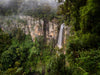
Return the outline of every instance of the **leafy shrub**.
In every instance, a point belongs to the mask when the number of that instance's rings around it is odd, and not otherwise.
[[[8,51],[4,51],[1,56],[1,62],[3,71],[4,70],[6,70],[10,67],[12,67],[17,56],[15,55],[17,54],[14,54],[13,50],[6,50]]]
[[[87,49],[90,48],[88,49],[93,48],[98,48],[100,40],[99,37],[100,39],[100,37],[94,34],[87,33],[89,34],[83,34],[80,40],[81,40],[81,44],[84,49]]]
[[[11,37],[14,38],[20,42],[24,41],[26,36],[24,32],[23,34],[23,31],[19,28],[15,28],[15,30],[14,28],[10,34]]]
[[[68,45],[68,49],[71,50],[77,51],[80,50],[87,50],[93,48],[98,48],[99,47],[100,39],[99,40],[100,37],[94,34],[93,34],[87,33],[89,34],[84,34],[80,36],[74,35],[76,36],[71,36],[73,37],[69,40]]]
[[[8,49],[11,44],[11,40],[8,34],[5,33],[1,31],[0,34],[0,57],[2,53],[3,52]]]
[[[97,74],[98,75],[100,74],[99,72],[99,74],[97,72],[100,70],[100,66],[99,68],[100,64],[99,65],[100,60],[100,50],[98,50],[100,49],[96,50],[93,49],[89,51],[85,51],[79,52],[80,56],[80,57],[76,59],[78,62],[79,66],[80,66],[84,69],[86,69],[84,70],[90,73],[90,74],[94,74],[97,73]]]
[[[60,57],[52,59],[48,70],[49,75],[66,75],[65,60],[65,56],[61,54]]]

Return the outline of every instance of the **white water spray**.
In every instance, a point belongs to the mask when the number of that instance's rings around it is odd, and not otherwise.
[[[60,28],[60,30],[58,40],[57,46],[60,48],[62,48],[62,41],[63,35],[64,23],[63,23]]]

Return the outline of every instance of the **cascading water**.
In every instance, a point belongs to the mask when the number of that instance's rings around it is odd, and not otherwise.
[[[57,46],[60,48],[62,48],[62,41],[63,35],[64,23],[63,23],[60,28],[60,30],[58,40]]]

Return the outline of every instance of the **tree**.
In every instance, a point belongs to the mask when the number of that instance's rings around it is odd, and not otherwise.
[[[70,64],[73,64],[73,67],[76,66],[76,68],[79,67],[83,68],[84,72],[89,72],[85,74],[89,74],[92,75],[96,73],[96,74],[99,74],[99,72],[97,73],[96,72],[100,70],[96,68],[99,67],[98,63],[99,59],[95,60],[100,56],[96,54],[98,53],[94,53],[96,50],[99,54],[99,51],[98,51],[100,47],[100,29],[99,31],[100,25],[100,13],[99,15],[100,11],[100,5],[99,7],[100,1],[98,0],[66,0],[64,4],[60,6],[60,9],[59,14],[63,15],[63,20],[65,20],[66,24],[72,26],[72,30],[71,31],[73,32],[72,37],[71,35],[67,43],[67,49],[68,47],[67,52],[69,57],[68,58],[68,59],[70,62]],[[81,62],[81,65],[78,64]],[[72,74],[74,75],[79,74],[75,73],[77,74]],[[91,65],[96,64],[93,66]],[[83,54],[83,56],[80,55]],[[91,68],[88,67],[91,66]],[[89,55],[90,52],[90,57]],[[93,49],[93,53],[92,51]],[[71,61],[69,60],[73,60]],[[83,65],[84,63],[84,67]],[[94,58],[95,57],[97,58]]]
[[[66,25],[73,25],[75,31],[81,30],[80,29],[80,22],[79,24],[80,20],[80,10],[79,12],[80,7],[84,6],[86,4],[86,0],[82,1],[84,0],[66,0],[63,5],[60,5],[60,8],[59,13],[63,15],[65,22],[66,23],[68,24]],[[80,4],[81,2],[81,6]]]
[[[2,70],[6,70],[10,67],[12,67],[16,58],[16,56],[13,52],[12,50],[6,50],[8,51],[4,51],[1,56],[1,60],[0,61],[3,67],[2,66]]]
[[[39,19],[43,19],[43,23],[44,21],[43,26],[43,30],[44,38],[44,42],[46,42],[46,38],[47,30],[46,31],[47,27],[49,27],[49,23],[48,25],[49,21],[49,20],[51,8],[48,4],[44,4],[39,6],[38,5],[37,9],[35,9],[34,13],[35,17],[38,17]],[[50,28],[48,28],[48,29],[49,29]]]
[[[2,53],[3,52],[7,49],[8,49],[11,44],[11,40],[8,34],[7,34],[0,29],[0,57]]]

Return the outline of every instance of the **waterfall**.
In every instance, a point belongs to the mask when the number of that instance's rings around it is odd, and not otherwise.
[[[62,48],[62,41],[63,35],[64,23],[63,23],[60,28],[60,30],[58,40],[57,46],[60,48]]]

